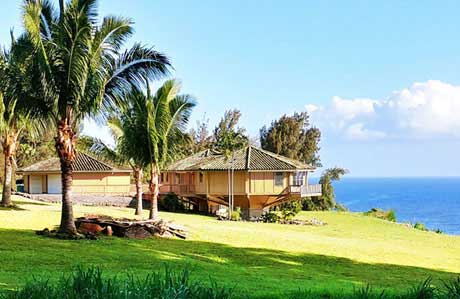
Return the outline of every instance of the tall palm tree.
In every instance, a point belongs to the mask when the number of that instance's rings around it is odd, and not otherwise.
[[[111,134],[115,141],[115,147],[111,147],[100,139],[89,137],[85,145],[87,151],[100,158],[118,165],[128,165],[132,168],[136,189],[136,206],[135,215],[142,215],[143,208],[142,197],[142,184],[144,164],[131,148],[134,146],[128,132],[123,131],[129,126],[122,123],[118,117],[110,117],[107,122],[108,126],[111,130]],[[124,118],[125,122],[127,120],[132,121],[132,119]]]
[[[67,2],[60,0],[57,10],[49,0],[24,1],[23,8],[23,22],[26,32],[33,44],[37,63],[37,71],[32,74],[35,79],[35,88],[40,90],[44,96],[31,105],[41,108],[43,115],[52,116],[57,132],[55,139],[55,147],[60,160],[62,184],[62,211],[59,232],[66,234],[76,234],[71,198],[72,168],[75,159],[76,125],[88,116],[95,117],[117,107],[124,91],[143,82],[144,78],[157,79],[167,74],[170,63],[164,55],[150,48],[136,44],[126,51],[121,51],[124,43],[133,33],[132,23],[130,19],[113,16],[104,17],[102,23],[98,23],[97,0],[72,0]]]
[[[158,219],[158,209],[159,181],[160,171],[164,168],[166,164],[174,159],[178,153],[182,152],[179,147],[183,144],[185,126],[188,122],[192,110],[195,105],[195,100],[189,95],[179,95],[180,89],[180,85],[178,81],[174,80],[167,80],[153,96],[147,83],[146,93],[138,89],[134,89],[125,99],[128,103],[119,116],[120,124],[124,133],[125,140],[119,144],[126,146],[121,150],[131,156],[135,156],[139,164],[149,169],[150,174],[149,183],[149,188],[152,198],[149,219]]]
[[[33,134],[33,125],[39,124],[33,120],[33,115],[29,108],[29,95],[33,93],[30,87],[28,73],[33,63],[32,54],[30,43],[26,36],[22,35],[19,39],[15,39],[11,33],[11,49],[0,52],[0,141],[5,161],[2,197],[1,206],[11,206],[11,191],[13,175],[13,166],[16,165],[16,153],[19,146],[18,141],[18,137],[22,130],[27,129]]]

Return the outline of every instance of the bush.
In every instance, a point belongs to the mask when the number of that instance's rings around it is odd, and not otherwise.
[[[166,267],[164,271],[155,272],[144,278],[139,278],[131,275],[123,279],[117,277],[107,278],[103,276],[101,270],[97,268],[92,268],[85,270],[80,268],[72,275],[68,277],[64,277],[54,284],[45,278],[29,282],[18,290],[13,292],[9,291],[0,291],[0,299],[53,299],[129,299],[146,298],[169,299],[177,298],[186,299],[216,299],[221,298],[226,299],[231,297],[233,290],[228,288],[218,286],[213,280],[210,285],[205,283],[200,280],[194,281],[190,280],[190,272],[186,269],[179,272],[172,271]]]
[[[336,203],[336,205],[335,209],[340,212],[345,212],[349,211],[347,207],[342,204],[338,203]]]
[[[283,220],[290,220],[295,216],[302,210],[302,206],[300,202],[295,200],[291,200],[289,201],[284,203],[279,206],[279,209],[281,213]]]
[[[277,223],[282,219],[276,211],[267,211],[269,212],[265,212],[262,216],[262,221],[268,223]]]
[[[330,204],[325,204],[324,199],[323,197],[305,197],[301,199],[302,210],[307,211],[326,211],[336,209],[334,210],[343,211],[348,211],[348,209],[343,205],[339,203],[334,202]]]
[[[413,228],[423,231],[428,231],[428,230],[424,224],[420,222],[416,222],[413,226]]]
[[[383,210],[378,208],[373,208],[367,212],[364,213],[364,215],[374,217],[381,219],[387,220],[388,221],[395,222],[397,221],[395,211],[391,209],[386,211]]]
[[[184,211],[185,209],[184,203],[182,202],[178,196],[174,193],[168,193],[161,201],[160,199],[159,208],[162,210],[171,212]]]
[[[460,299],[460,276],[455,279],[453,279],[450,281],[444,282],[444,286],[445,290],[443,293],[444,294],[446,298],[459,299]]]
[[[234,221],[240,221],[242,218],[242,214],[241,209],[242,208],[238,207],[237,206],[235,210],[231,212],[231,215],[230,219]]]
[[[231,298],[238,299],[261,298],[284,299],[315,299],[319,298],[340,299],[346,298],[351,299],[460,299],[460,277],[443,282],[443,286],[437,287],[432,284],[431,278],[426,279],[416,286],[398,294],[374,289],[369,285],[354,289],[353,293],[344,293],[339,290],[300,290],[290,293],[276,294],[272,296],[254,297],[250,295],[235,294],[234,289],[220,286],[212,278],[210,284],[200,279],[192,280],[190,276],[191,272],[186,268],[181,271],[173,271],[166,266],[163,271],[157,271],[145,277],[140,277],[129,275],[123,278],[119,277],[106,277],[99,268],[92,268],[86,269],[79,268],[71,275],[63,277],[55,283],[51,282],[47,276],[26,283],[15,291],[0,289],[0,299],[137,299],[144,298],[167,299],[227,299]]]
[[[435,297],[436,289],[432,284],[432,280],[433,279],[429,278],[422,282],[418,285],[410,289],[408,293],[404,298],[425,299],[437,298]]]

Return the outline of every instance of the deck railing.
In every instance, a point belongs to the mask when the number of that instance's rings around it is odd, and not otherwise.
[[[290,193],[299,194],[303,197],[307,196],[320,195],[322,194],[322,188],[321,184],[308,184],[310,185],[306,185],[296,186],[294,185],[290,186]]]
[[[190,194],[195,193],[195,186],[193,185],[172,185],[164,184],[160,186],[160,193],[167,193],[172,192],[178,194]]]

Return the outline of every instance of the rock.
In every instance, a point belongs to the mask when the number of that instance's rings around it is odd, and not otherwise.
[[[80,228],[80,231],[97,235],[102,232],[106,234],[121,237],[142,239],[154,236],[167,237],[177,237],[183,239],[187,238],[185,227],[161,220],[156,221],[148,220],[118,219],[103,215],[88,215],[85,217],[76,218],[76,226]]]
[[[111,236],[113,235],[113,231],[111,226],[107,226],[106,229],[106,234],[107,236]]]
[[[124,231],[124,237],[130,238],[143,239],[151,237],[152,235],[147,229],[142,226],[138,226],[134,225],[129,227]]]
[[[93,234],[100,234],[104,229],[101,225],[94,223],[86,223],[84,222],[79,225],[78,229],[81,233],[86,234],[90,233]]]

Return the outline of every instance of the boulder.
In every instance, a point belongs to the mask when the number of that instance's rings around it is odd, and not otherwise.
[[[89,223],[81,222],[78,228],[79,232],[83,233],[84,234],[100,234],[104,229],[101,225],[94,223]]]

